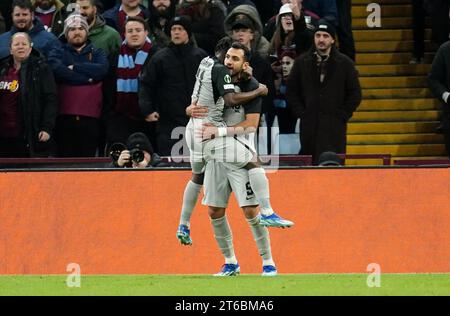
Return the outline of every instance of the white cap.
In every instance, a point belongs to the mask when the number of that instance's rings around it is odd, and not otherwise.
[[[279,11],[279,15],[285,14],[287,13],[291,13],[292,15],[293,11],[291,7],[290,3],[287,3],[285,4],[281,7]]]

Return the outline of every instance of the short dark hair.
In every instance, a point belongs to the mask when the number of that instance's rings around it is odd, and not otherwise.
[[[31,13],[32,12],[34,11],[33,6],[30,0],[15,0],[12,2],[12,6],[11,7],[13,12],[15,7],[18,7],[22,9],[29,9]]]
[[[218,41],[215,47],[215,53],[220,53],[228,51],[232,45],[233,41],[231,37],[226,36],[224,37]]]
[[[247,46],[244,45],[238,42],[233,42],[231,46],[231,48],[235,49],[239,49],[244,51],[244,61],[249,62],[250,62],[251,58],[251,53]]]
[[[130,22],[136,22],[140,23],[144,26],[144,30],[147,31],[149,31],[148,25],[146,21],[140,16],[130,16],[128,17],[127,18],[124,27]]]

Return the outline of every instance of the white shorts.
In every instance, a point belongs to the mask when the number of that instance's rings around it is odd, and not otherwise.
[[[254,206],[259,205],[251,188],[247,169],[228,169],[223,163],[211,161],[206,164],[204,183],[204,196],[201,204],[214,207],[227,208],[229,199],[232,190],[234,193],[239,206],[239,207]]]
[[[242,168],[245,166],[256,157],[256,153],[247,145],[238,139],[231,137],[219,137],[208,141],[204,143],[203,152],[203,159],[207,162],[216,162],[223,163],[225,167],[231,170],[234,170]]]

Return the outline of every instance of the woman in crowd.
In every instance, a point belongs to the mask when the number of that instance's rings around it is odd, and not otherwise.
[[[52,71],[40,53],[32,48],[31,40],[27,33],[18,32],[12,36],[10,48],[11,55],[0,61],[0,157],[44,157],[51,154],[53,140],[52,135],[57,112],[57,95],[55,82]]]

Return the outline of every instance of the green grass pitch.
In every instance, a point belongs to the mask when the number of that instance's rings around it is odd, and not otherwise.
[[[262,277],[258,275],[244,275],[233,277],[220,278],[204,275],[119,275],[81,276],[81,288],[69,288],[66,283],[67,277],[62,275],[42,276],[0,276],[0,295],[113,295],[186,296],[299,296],[322,295],[421,295],[450,295],[450,274],[387,274],[381,275],[381,287],[368,287],[367,282],[368,274],[285,274],[274,277]]]

